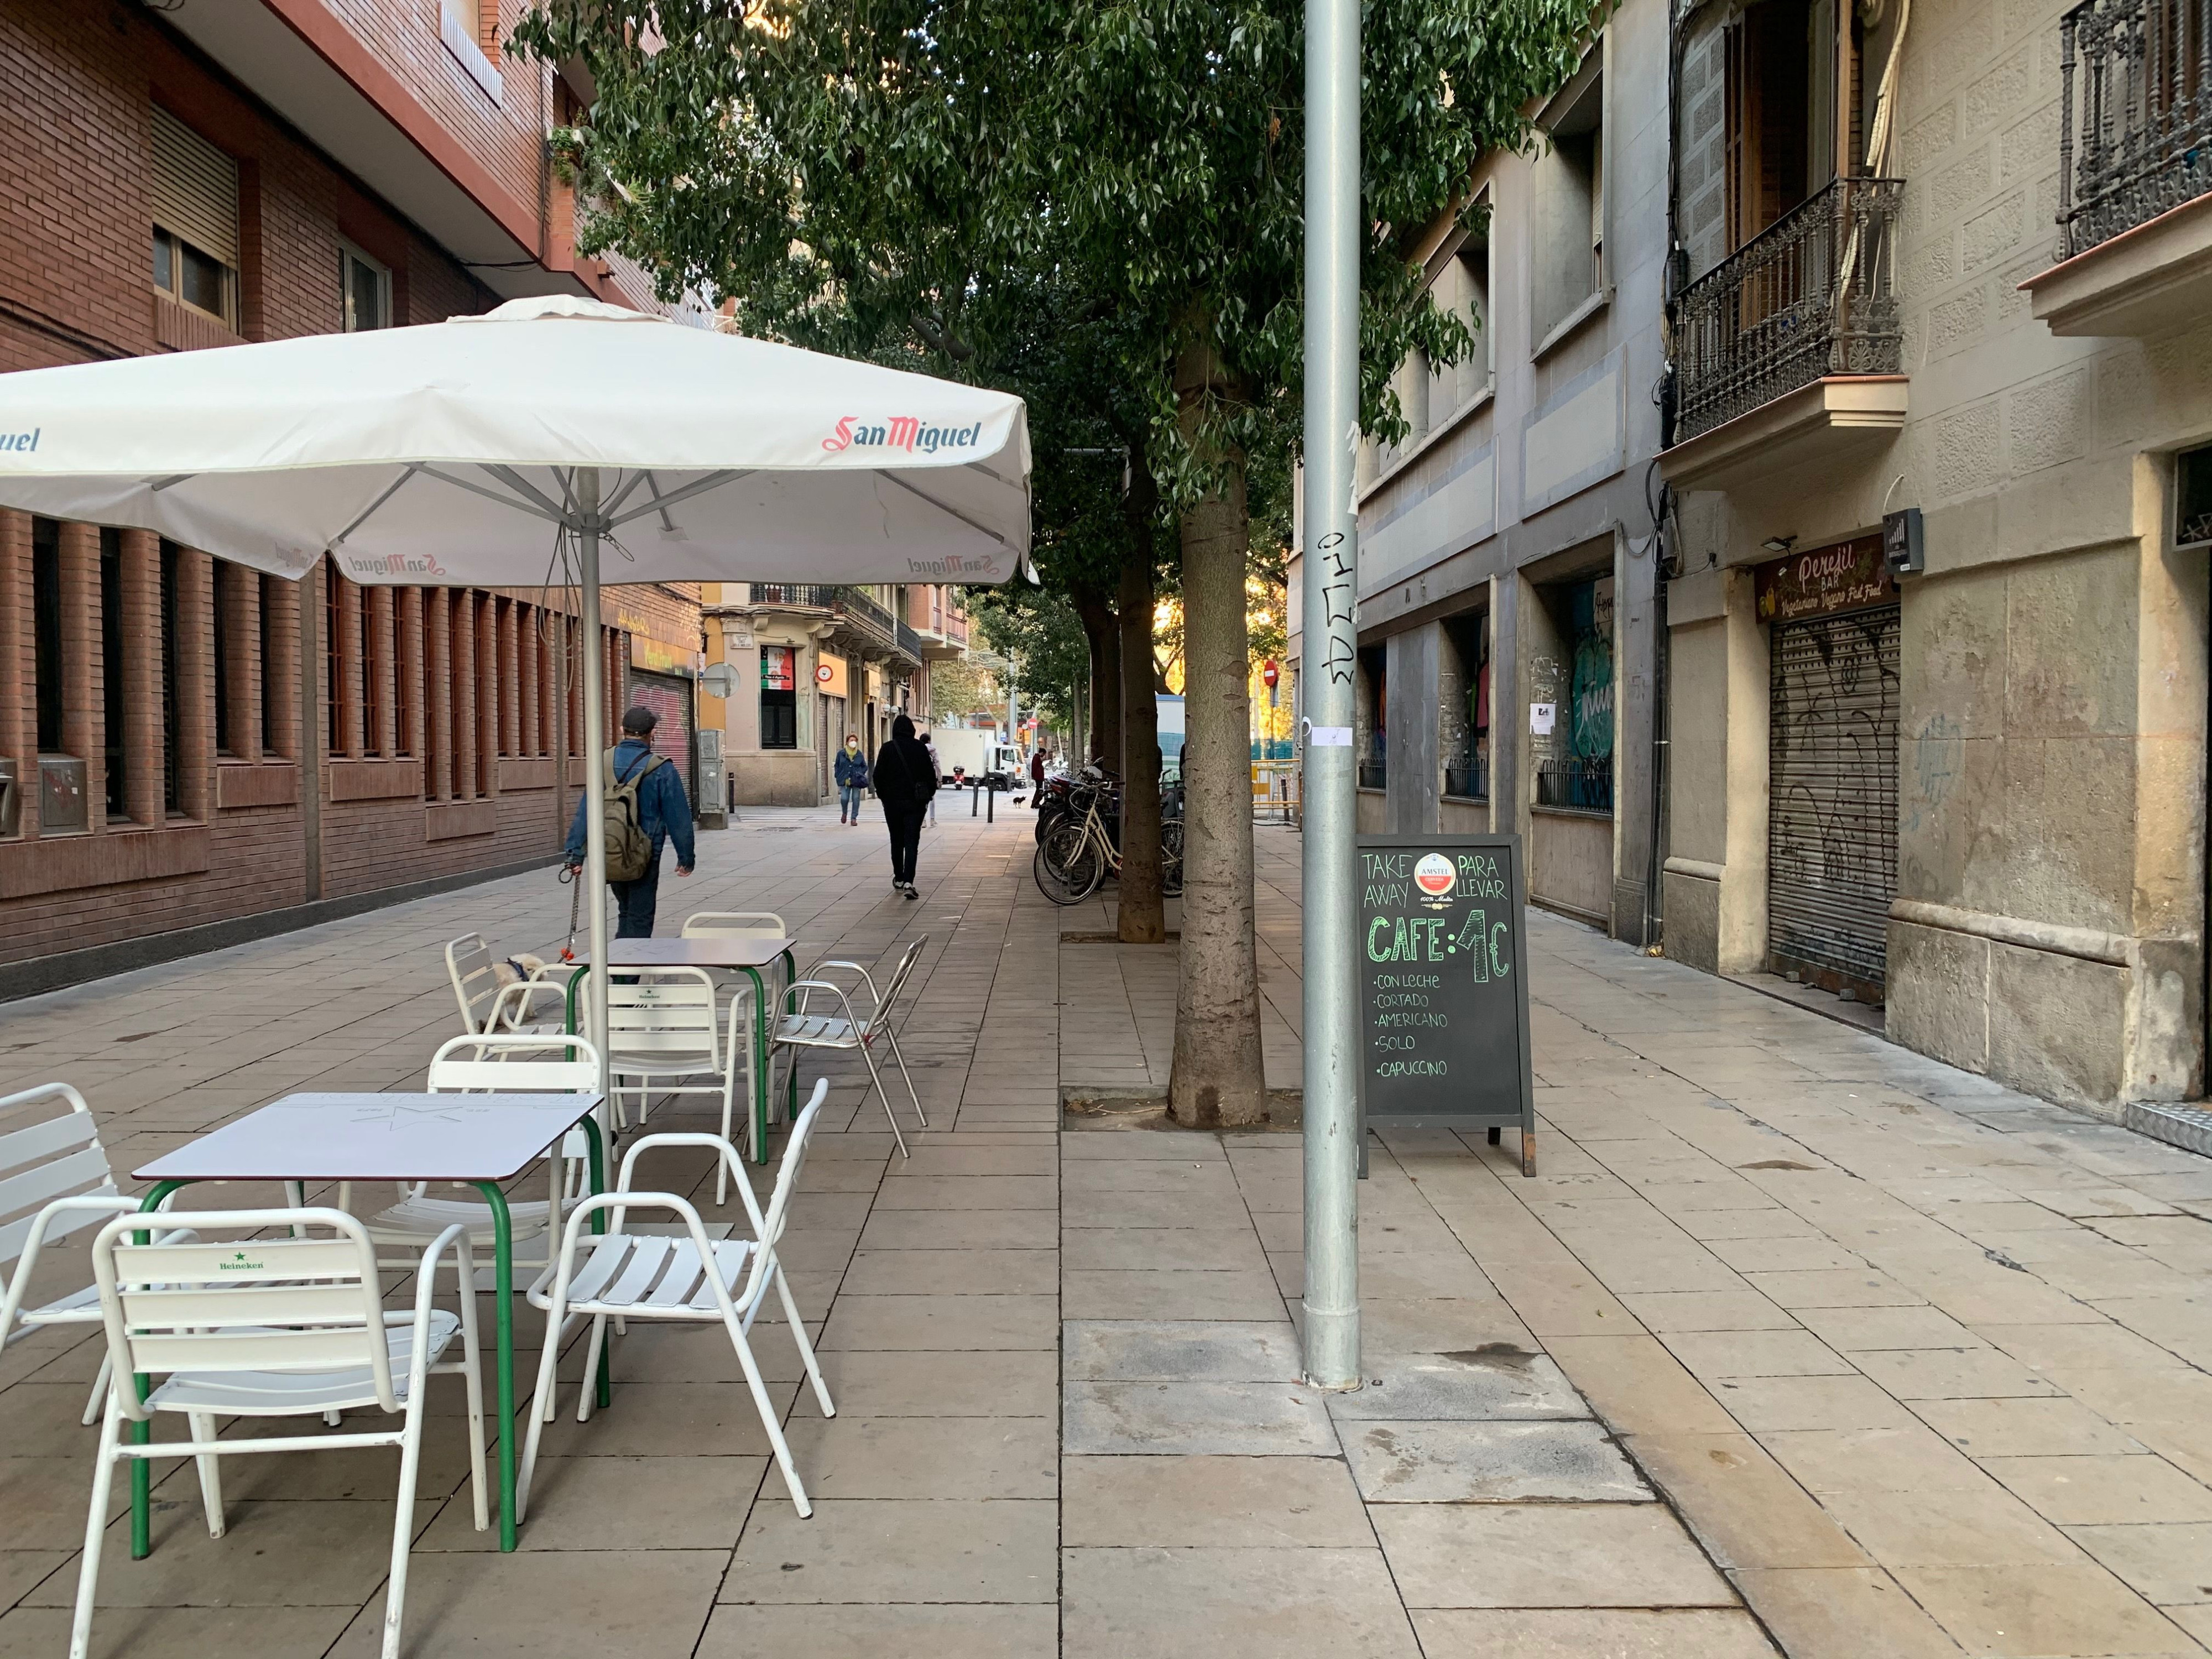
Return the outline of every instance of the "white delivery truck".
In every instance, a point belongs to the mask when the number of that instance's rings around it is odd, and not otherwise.
[[[1006,789],[1027,781],[1021,756],[1016,746],[1000,741],[996,731],[933,726],[928,735],[938,753],[941,783],[950,783],[956,768],[962,769],[964,779],[981,778],[993,788]]]

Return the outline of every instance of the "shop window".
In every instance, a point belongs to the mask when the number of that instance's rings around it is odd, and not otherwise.
[[[361,635],[355,652],[358,702],[362,713],[363,754],[380,757],[390,754],[389,712],[382,694],[381,678],[389,634],[386,605],[390,590],[361,587],[356,609]]]
[[[33,594],[36,731],[37,748],[41,752],[58,752],[64,743],[60,526],[55,520],[40,518],[33,520]]]
[[[233,328],[237,326],[240,250],[239,172],[236,161],[163,109],[152,110],[154,167],[151,185],[153,215],[152,276],[155,289]]]
[[[1488,616],[1484,611],[1444,619],[1443,627],[1449,658],[1457,665],[1439,726],[1444,760],[1444,794],[1468,799],[1487,799],[1489,793],[1491,672]]]
[[[1540,343],[1607,289],[1604,88],[1601,47],[1593,48],[1582,70],[1547,112],[1544,124],[1549,144],[1531,173],[1535,195],[1534,337]]]
[[[2177,458],[2177,506],[2175,540],[2179,546],[2201,545],[2212,542],[2212,446],[2184,453]]]
[[[1548,752],[1540,755],[1537,769],[1537,805],[1609,814],[1613,805],[1613,765],[1614,721],[1613,641],[1613,582],[1610,576],[1565,585],[1549,595],[1553,620],[1566,645],[1565,700],[1558,707]]]
[[[761,663],[760,720],[761,746],[764,749],[792,750],[799,746],[795,647],[764,645],[760,647]]]
[[[161,635],[161,701],[164,747],[163,808],[168,817],[183,814],[183,744],[185,699],[181,678],[182,575],[182,549],[164,538],[159,547],[159,602]]]
[[[338,255],[338,271],[342,310],[342,331],[350,332],[382,329],[392,325],[391,274],[388,269],[349,246],[341,245]]]
[[[102,649],[102,703],[106,812],[110,822],[129,819],[126,706],[124,680],[125,633],[123,609],[123,559],[121,531],[106,526],[100,531],[99,582]]]
[[[1355,690],[1362,719],[1358,735],[1363,740],[1357,769],[1357,784],[1360,788],[1382,789],[1387,786],[1387,647],[1377,645],[1359,648],[1357,658],[1358,672]]]
[[[246,740],[250,717],[246,671],[251,662],[242,637],[246,615],[239,591],[241,583],[252,578],[252,573],[219,562],[214,568],[213,592],[214,683],[217,753],[235,758],[249,752]]]

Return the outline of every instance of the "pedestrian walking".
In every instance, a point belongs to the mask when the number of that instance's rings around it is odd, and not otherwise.
[[[893,721],[890,738],[880,749],[874,763],[873,787],[884,809],[890,838],[893,888],[911,901],[919,899],[914,883],[921,828],[937,786],[937,776],[925,745],[917,738],[912,720],[902,713]]]
[[[857,825],[861,803],[870,784],[870,767],[857,733],[848,733],[835,763],[835,779],[839,793],[841,806],[841,823]]]
[[[1032,754],[1029,767],[1029,775],[1030,780],[1033,810],[1041,810],[1044,794],[1044,782],[1046,769],[1046,752],[1041,743]]]
[[[636,705],[623,714],[621,742],[605,755],[605,836],[607,877],[618,906],[617,938],[650,938],[654,929],[660,859],[665,843],[672,839],[678,850],[677,875],[688,878],[693,872],[696,854],[690,805],[675,767],[651,750],[656,717],[649,708]],[[579,799],[563,855],[568,866],[580,872],[586,856],[587,798]]]
[[[933,789],[929,800],[927,822],[933,828],[936,823],[935,789],[943,779],[940,758],[927,728],[923,728],[920,733],[920,741],[927,756]]]

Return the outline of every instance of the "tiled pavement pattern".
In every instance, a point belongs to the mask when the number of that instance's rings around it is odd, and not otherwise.
[[[1293,1383],[1299,1189],[1295,1137],[1057,1126],[1060,1087],[1131,1091],[1164,1080],[1173,996],[1172,952],[1060,940],[1109,926],[1103,904],[1053,912],[1030,884],[1028,825],[946,820],[924,843],[920,904],[888,894],[881,836],[812,813],[762,813],[702,842],[702,874],[664,884],[664,927],[693,908],[777,908],[811,949],[872,961],[920,932],[933,935],[908,1042],[934,1126],[905,1162],[842,1072],[787,1252],[841,1412],[820,1421],[779,1331],[757,1344],[783,1396],[817,1514],[795,1519],[718,1334],[637,1330],[617,1345],[613,1410],[551,1430],[521,1553],[502,1560],[469,1528],[455,1389],[435,1395],[408,1619],[414,1654],[1176,1656],[1829,1656],[2200,1654],[2212,1636],[2212,1165],[2000,1090],[1814,1016],[1537,917],[1531,925],[1542,1174],[1442,1136],[1393,1138],[1361,1197],[1368,1389],[1328,1400]],[[64,1076],[91,1096],[121,1167],[293,1088],[406,1086],[454,1017],[435,947],[472,927],[508,951],[557,943],[567,894],[527,877],[0,1009],[0,1088]],[[207,1540],[187,1469],[159,1490],[152,1559],[110,1550],[94,1650],[142,1658],[374,1652],[395,1458],[369,1451],[233,1463],[229,1535]],[[89,1474],[77,1413],[96,1350],[41,1335],[0,1361],[0,1656],[60,1652]],[[1296,1083],[1297,839],[1263,829],[1260,908],[1271,1083]],[[518,1319],[526,1379],[538,1322]]]

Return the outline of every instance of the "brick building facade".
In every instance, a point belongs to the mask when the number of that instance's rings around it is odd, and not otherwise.
[[[22,992],[453,882],[552,860],[582,776],[580,754],[580,647],[568,591],[361,588],[324,567],[297,585],[140,533],[0,512],[0,994]],[[577,106],[574,89],[497,50],[514,8],[484,0],[258,0],[172,15],[118,3],[11,0],[0,19],[0,372],[441,319],[523,293],[571,291],[642,305],[650,289],[635,271],[574,256],[566,193],[544,161],[544,130]],[[635,693],[681,707],[701,659],[698,588],[672,584],[608,589],[605,638],[610,724]]]

